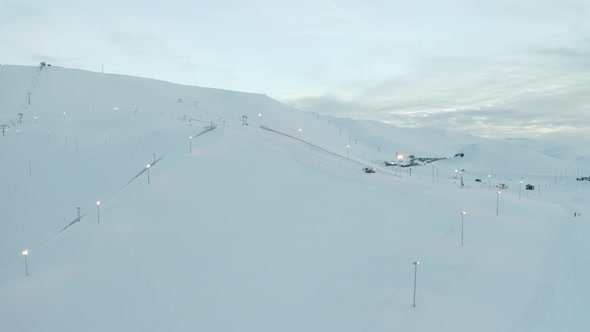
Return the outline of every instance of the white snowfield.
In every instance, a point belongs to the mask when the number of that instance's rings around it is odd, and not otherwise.
[[[379,123],[301,113],[263,95],[177,85],[154,80],[52,67],[1,66],[0,71],[0,124],[6,125],[0,144],[0,331],[87,331],[339,331],[588,331],[590,302],[590,184],[574,179],[590,175],[588,147],[565,147],[532,140],[491,140],[438,129],[402,129]],[[417,168],[385,167],[383,161],[393,161],[397,155],[448,158]],[[362,172],[363,167],[377,168],[374,174]],[[498,195],[498,184],[507,186]]]

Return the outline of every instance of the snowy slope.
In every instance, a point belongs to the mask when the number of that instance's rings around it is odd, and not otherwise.
[[[0,82],[3,93],[0,119],[14,120],[16,110],[25,113],[22,124],[11,124],[9,133],[0,139],[0,175],[2,220],[0,232],[0,322],[6,331],[398,331],[584,331],[590,322],[585,313],[590,298],[588,248],[588,184],[574,182],[570,176],[553,177],[560,160],[546,173],[536,166],[544,191],[520,192],[513,186],[499,194],[485,186],[470,185],[461,189],[451,175],[452,159],[414,170],[413,175],[380,166],[376,174],[364,174],[360,169],[372,162],[377,142],[396,142],[403,137],[414,142],[431,138],[425,151],[451,151],[458,142],[445,142],[433,131],[404,131],[359,129],[371,124],[345,125],[341,135],[337,122],[352,124],[351,120],[328,119],[294,111],[264,96],[175,85],[159,81],[54,68],[36,74],[34,68],[0,66]],[[547,155],[493,141],[464,142],[466,172],[489,167],[489,154],[513,151],[506,163],[495,159],[494,168],[518,181],[536,157],[545,164]],[[26,100],[27,80],[37,76],[30,106]],[[416,308],[412,308],[415,260],[420,260],[417,277]],[[348,131],[358,133],[347,158]],[[464,246],[461,246],[461,211],[465,211]],[[24,249],[30,249],[27,262],[30,276],[25,276]],[[434,167],[441,172],[436,181],[430,176]],[[248,115],[250,125],[242,126],[242,115]],[[149,185],[145,165],[151,164]],[[83,217],[76,223],[78,206]]]

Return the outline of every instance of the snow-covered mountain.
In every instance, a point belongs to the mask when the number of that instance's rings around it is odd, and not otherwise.
[[[491,140],[435,129],[404,129],[383,124],[299,112],[263,95],[177,85],[160,81],[54,67],[4,66],[0,66],[0,121],[6,132],[0,139],[0,212],[0,325],[3,331],[415,331],[584,331],[590,322],[585,312],[590,300],[588,249],[589,184],[575,180],[576,175],[590,175],[583,150],[553,147],[532,141]],[[425,166],[408,168],[387,167],[381,162],[394,159],[396,154],[448,158]],[[376,174],[363,173],[362,167],[376,167]],[[509,186],[497,194],[496,182]],[[535,184],[535,190],[525,190],[525,184]]]

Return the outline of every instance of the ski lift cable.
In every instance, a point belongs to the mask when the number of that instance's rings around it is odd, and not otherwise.
[[[55,232],[44,240],[41,240],[39,244],[30,248],[33,251],[40,251],[44,246],[52,241],[56,238],[62,233],[74,225],[81,221],[82,217],[86,216],[92,208],[86,208],[84,213],[80,215],[80,219],[77,218],[61,228],[59,231]],[[124,185],[116,191],[111,193],[107,195],[105,199],[101,200],[102,202],[106,202],[122,191],[124,189],[132,182],[147,170],[144,168],[140,172]],[[0,272],[2,272],[17,261],[17,254],[8,258],[7,259],[4,264],[2,264],[0,268]],[[192,136],[194,138],[200,136],[213,130],[217,128],[217,125],[207,126],[203,131],[199,132]],[[183,145],[179,143],[177,146],[171,149],[165,154],[154,162],[149,165],[151,166],[155,165],[159,161],[163,159],[166,155],[182,146]],[[38,240],[33,242],[39,242]]]

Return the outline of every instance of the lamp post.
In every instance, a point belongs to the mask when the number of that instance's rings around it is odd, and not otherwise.
[[[150,171],[151,165],[149,164],[148,163],[146,167],[147,169],[147,174],[148,180],[148,184],[150,184]]]
[[[491,175],[488,175],[488,182],[489,190],[491,190]]]
[[[521,179],[519,182],[519,200],[521,197],[521,187],[523,182]]]
[[[259,122],[259,127],[263,126],[262,125],[261,120],[261,113],[258,114]]]
[[[401,176],[401,168],[400,170],[401,165],[400,164],[403,160],[403,156],[402,154],[398,154],[397,156],[398,164],[398,169],[400,173],[400,178]]]
[[[432,183],[435,183],[435,168],[433,163],[432,166]]]
[[[300,127],[298,130],[298,137],[300,141],[301,139],[301,134],[302,130]]]
[[[498,215],[499,211],[499,198],[501,191],[497,191],[497,204],[496,215]]]
[[[22,255],[24,256],[25,266],[25,270],[27,278],[29,276],[28,269],[28,261],[27,263],[28,250],[24,250],[22,253]]]
[[[96,202],[97,210],[97,220],[99,224],[100,222],[100,211],[99,209],[101,202],[99,201]]]
[[[192,153],[192,141],[193,137],[191,136],[189,136],[189,152]]]
[[[349,155],[350,145],[347,145],[347,159],[349,159]]]
[[[463,243],[464,227],[464,216],[466,213],[467,212],[463,211],[461,213],[461,246],[463,246],[464,242]]]
[[[416,290],[417,272],[417,268],[420,263],[419,261],[415,261],[413,264],[415,265],[415,274],[414,281],[413,298],[413,308],[417,307],[416,306]]]

